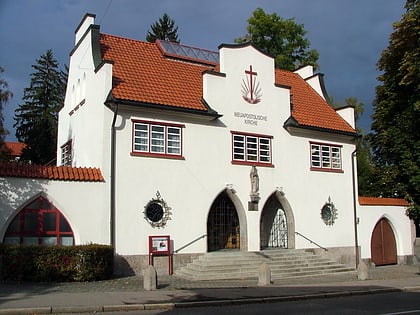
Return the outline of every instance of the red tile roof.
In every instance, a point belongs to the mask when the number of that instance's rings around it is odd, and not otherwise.
[[[22,150],[27,146],[23,143],[17,142],[4,142],[1,147],[0,150],[4,152],[8,153],[13,157],[17,157],[21,156],[22,152]]]
[[[66,181],[88,181],[97,182],[104,181],[104,179],[99,168],[87,168],[64,166],[44,166],[10,162],[7,163],[0,163],[0,177],[12,177],[33,178]]]
[[[369,205],[390,206],[409,206],[409,204],[406,200],[399,198],[387,198],[371,197],[367,197],[359,196],[359,204],[362,205]]]
[[[355,131],[327,102],[298,74],[284,70],[276,69],[275,76],[276,84],[286,85],[291,87],[291,100],[293,105],[292,112],[292,117],[297,121],[299,125],[324,129],[330,129],[343,132],[355,133]]]
[[[155,43],[143,42],[109,35],[101,34],[101,44],[102,58],[105,60],[110,60],[114,61],[113,70],[113,96],[117,99],[163,105],[174,107],[204,111],[208,110],[202,101],[202,88],[203,84],[202,75],[203,71],[212,69],[212,66],[207,66],[195,63],[184,62],[170,58],[166,58]]]
[[[193,110],[208,111],[207,107],[202,103],[203,93],[203,71],[219,69],[217,64],[216,67],[165,57],[156,43],[150,43],[104,34],[100,34],[102,60],[113,60],[113,86],[112,95],[117,99],[128,101],[161,105]],[[290,86],[293,97],[293,109],[292,116],[299,125],[355,134],[355,130],[339,115],[328,104],[316,91],[297,74],[282,70],[276,70],[275,80],[277,84]]]

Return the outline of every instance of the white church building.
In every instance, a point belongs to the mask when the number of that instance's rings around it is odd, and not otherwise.
[[[355,144],[356,136],[353,108],[333,109],[326,101],[326,93],[321,74],[315,74],[309,65],[292,72],[274,68],[274,59],[250,44],[235,45],[221,44],[216,52],[163,41],[152,43],[101,33],[93,14],[86,14],[75,32],[75,47],[70,53],[69,75],[65,103],[59,114],[57,166],[38,166],[7,163],[0,166],[0,239],[5,243],[38,244],[112,244],[117,256],[138,274],[147,264],[150,251],[171,251],[175,269],[191,259],[208,252],[222,250],[257,252],[263,249],[308,249],[327,248],[329,256],[342,263],[354,267],[358,258],[377,265],[409,262],[413,259],[414,225],[406,214],[407,202],[399,199],[358,197]]]

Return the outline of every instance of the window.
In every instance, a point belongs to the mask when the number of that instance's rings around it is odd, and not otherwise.
[[[162,155],[168,157],[182,157],[182,128],[185,127],[181,125],[163,124],[154,122],[140,121],[133,121],[133,144],[132,151],[134,154],[147,155]]]
[[[61,165],[66,166],[71,166],[72,164],[72,144],[71,140],[69,141],[61,147]]]
[[[337,146],[333,145],[316,143],[310,143],[311,153],[311,169],[331,170],[336,171],[342,171],[341,152],[341,146]]]
[[[3,242],[7,244],[18,244],[51,245],[74,245],[74,236],[71,228],[65,217],[44,197],[39,197],[19,212],[10,224],[5,234]]]
[[[271,152],[271,138],[273,137],[267,136],[257,135],[241,133],[232,132],[232,153],[232,157],[233,163],[241,163],[257,165],[272,165]]]

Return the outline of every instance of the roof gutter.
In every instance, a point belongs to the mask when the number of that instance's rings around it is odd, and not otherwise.
[[[207,110],[187,109],[174,106],[170,106],[161,104],[157,104],[149,103],[134,101],[118,99],[114,99],[113,104],[117,102],[123,106],[127,106],[127,107],[147,109],[159,110],[186,115],[191,115],[196,117],[200,117],[206,120],[214,120],[223,116],[212,109],[208,105],[203,98],[202,100],[203,104]]]
[[[283,127],[290,132],[292,130],[295,128],[298,129],[314,131],[323,132],[327,132],[331,134],[335,134],[347,136],[353,138],[357,138],[357,133],[355,132],[351,132],[342,130],[330,129],[320,127],[304,125],[303,124],[299,124],[293,116],[290,116],[284,123]]]

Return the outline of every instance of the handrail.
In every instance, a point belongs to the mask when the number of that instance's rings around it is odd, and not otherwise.
[[[183,249],[191,245],[201,239],[207,236],[207,234],[204,234],[199,237],[195,239],[181,247],[174,251],[174,253],[177,253]]]
[[[328,251],[328,249],[324,247],[313,241],[307,237],[296,231],[295,234],[296,234],[304,238],[310,242],[311,243],[326,251]]]

